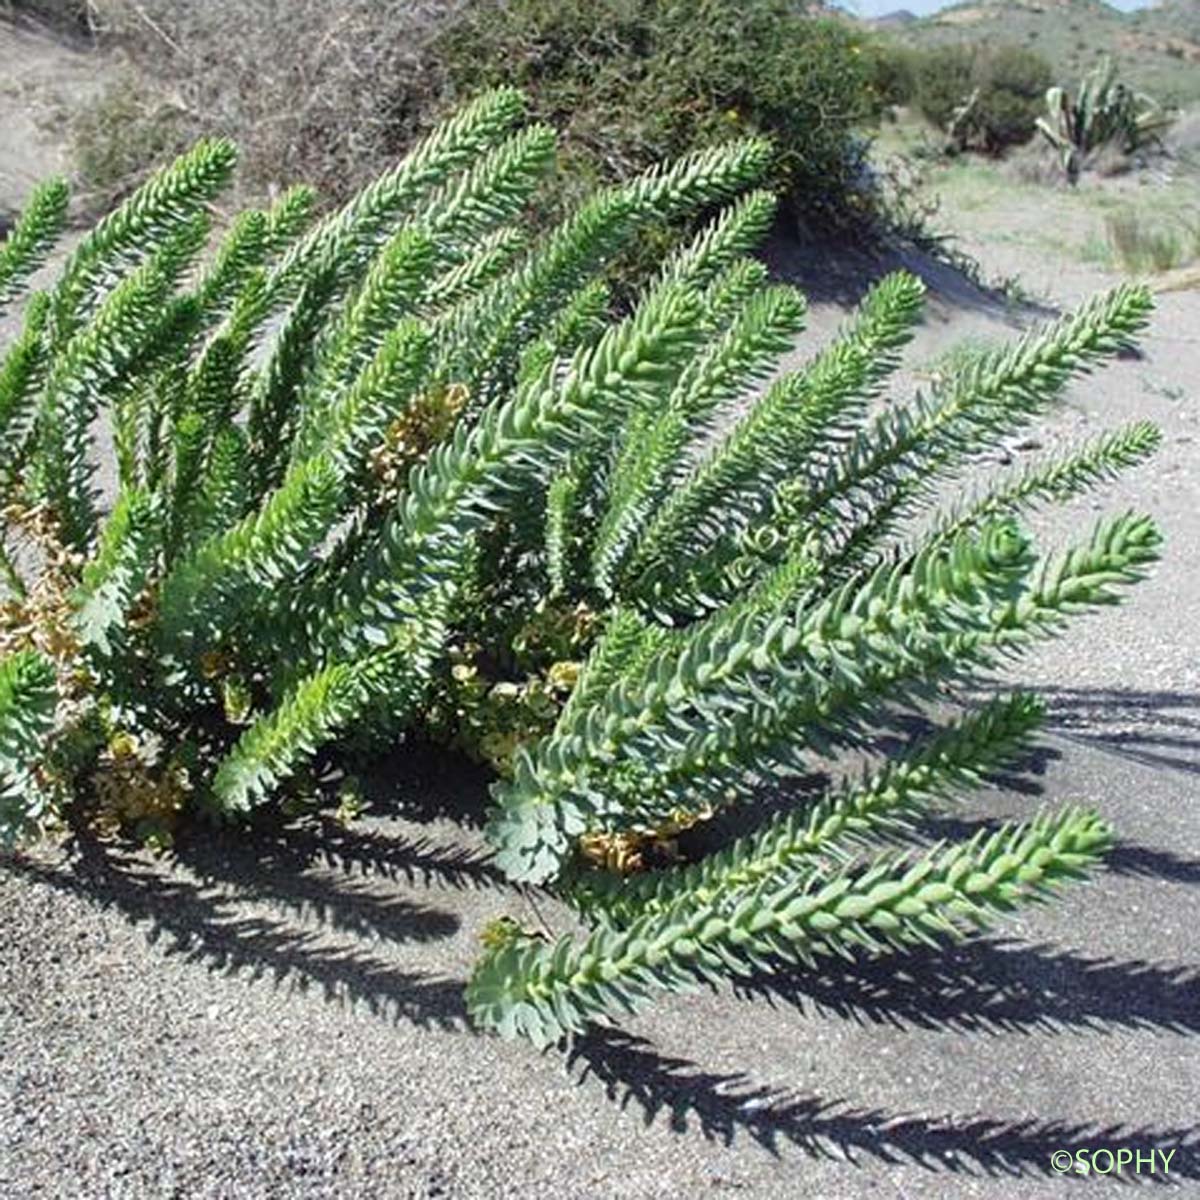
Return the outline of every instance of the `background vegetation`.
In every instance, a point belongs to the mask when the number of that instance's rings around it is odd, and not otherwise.
[[[1075,91],[1082,71],[1106,51],[1116,54],[1119,81],[1136,87],[1152,77],[1158,100],[1187,94],[1170,69],[1183,62],[1197,78],[1188,5],[1167,5],[1133,19],[1089,0],[1072,0],[1039,9],[1021,3],[961,5],[927,20],[860,22],[834,10],[797,10],[789,1],[511,0],[364,0],[186,4],[176,0],[10,0],[5,7],[84,32],[125,62],[125,71],[95,105],[71,116],[84,208],[101,213],[125,196],[147,169],[184,150],[199,136],[231,134],[243,149],[234,204],[268,203],[296,177],[314,182],[322,210],[343,200],[398,158],[442,116],[489,84],[516,83],[530,96],[533,113],[560,132],[561,162],[530,210],[542,229],[597,185],[629,178],[655,161],[741,133],[769,132],[779,152],[770,182],[783,196],[789,216],[822,233],[839,228],[909,241],[978,277],[977,265],[947,240],[934,193],[947,186],[945,152],[971,151],[1010,161],[1020,181],[1044,190],[1063,181],[1061,158],[1031,138],[1050,83]],[[625,250],[617,275],[625,301],[638,274],[659,258],[676,231],[649,222]],[[1186,114],[1170,128],[1170,161],[1184,167],[1200,142]],[[1135,160],[1117,148],[1087,156],[1089,179],[1130,170]],[[1075,25],[1085,29],[1084,50],[1069,50],[1061,34]],[[1111,245],[1103,225],[1095,222],[1096,238]]]
[[[350,0],[332,5],[323,0],[264,0],[252,6],[229,0],[190,5],[174,0],[98,0],[90,15],[98,41],[123,55],[128,70],[76,124],[77,159],[83,183],[100,209],[129,193],[147,168],[209,134],[236,136],[242,150],[239,198],[259,200],[300,177],[315,186],[328,204],[345,198],[371,179],[433,125],[442,95],[424,48],[441,23],[454,16],[455,3],[413,3],[408,0]]]
[[[899,74],[891,89],[898,102],[913,103],[932,124],[948,133],[957,149],[971,148],[994,154],[1027,141],[1033,135],[1037,118],[1044,110],[1044,93],[1054,80],[1053,68],[1041,55],[1017,45],[963,44],[939,46],[923,51],[896,49],[897,60],[906,63],[907,73]]]
[[[1028,46],[1052,63],[1061,81],[1074,81],[1106,54],[1115,54],[1121,74],[1133,87],[1155,93],[1164,103],[1182,105],[1200,99],[1200,11],[1193,0],[1166,0],[1137,13],[1125,14],[1099,0],[967,0],[930,17],[888,25],[888,35],[901,44],[916,48],[965,43],[987,44],[1006,43]]]
[[[568,154],[561,173],[576,193],[583,194],[600,178],[641,170],[658,159],[729,138],[731,132],[749,130],[773,135],[779,152],[775,181],[798,209],[840,219],[862,188],[862,147],[855,132],[875,111],[864,32],[839,19],[806,17],[788,0],[476,0],[434,42],[454,94],[486,84],[514,83],[531,96],[534,113],[565,131]]]
[[[141,86],[122,80],[77,125],[78,159],[84,183],[103,207],[127,193],[146,166],[208,134],[234,135],[242,148],[241,200],[257,199],[295,177],[309,180],[327,203],[341,201],[390,163],[446,113],[488,85],[513,83],[530,95],[534,117],[551,122],[563,135],[563,162],[537,211],[547,221],[599,183],[624,179],[661,159],[741,133],[769,132],[781,151],[774,179],[797,211],[827,220],[847,221],[868,208],[863,125],[878,111],[865,30],[845,20],[805,16],[787,0],[481,0],[420,4],[387,0],[293,0],[287,3],[185,5],[175,0],[97,0],[88,14],[99,39],[125,51]]]

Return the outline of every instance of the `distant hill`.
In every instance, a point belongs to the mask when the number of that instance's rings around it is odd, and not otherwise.
[[[1045,55],[1065,82],[1073,82],[1106,53],[1116,59],[1124,79],[1166,102],[1181,104],[1200,101],[1200,0],[1170,0],[1128,15],[1098,0],[966,0],[927,18],[897,22],[885,17],[875,24],[906,44],[926,45],[957,41],[979,41],[1027,45]]]
[[[1160,5],[1128,15],[1127,22],[1132,31],[1132,36],[1166,54],[1195,64],[1195,68],[1200,74],[1200,0],[1166,0]]]
[[[883,27],[908,25],[920,20],[915,14],[905,8],[881,16],[875,19],[874,24]]]
[[[1200,0],[1162,0],[1162,2],[1152,7],[1129,15],[1130,22],[1135,26],[1145,25],[1153,29],[1177,33],[1200,41]]]

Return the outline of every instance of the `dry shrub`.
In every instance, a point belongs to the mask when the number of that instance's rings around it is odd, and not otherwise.
[[[1144,159],[1145,155],[1133,156],[1115,143],[1107,143],[1099,148],[1089,156],[1085,164],[1086,169],[1103,178],[1112,178],[1127,174]]]
[[[1006,157],[1003,168],[1006,174],[1020,183],[1042,187],[1059,187],[1066,186],[1060,156],[1046,141],[1037,140],[1015,149]]]
[[[423,99],[433,91],[429,56],[422,53],[430,35],[460,6],[453,0],[208,0],[94,0],[95,31],[101,42],[122,51],[136,65],[138,80],[119,79],[77,125],[76,140],[82,175],[100,205],[126,194],[148,163],[168,157],[207,133],[236,134],[242,151],[240,183],[244,195],[260,196],[302,177],[328,196],[343,196],[358,189],[434,122],[437,115]]]
[[[62,29],[81,32],[90,31],[94,14],[94,5],[91,0],[0,0],[0,17],[17,18],[29,18]]]

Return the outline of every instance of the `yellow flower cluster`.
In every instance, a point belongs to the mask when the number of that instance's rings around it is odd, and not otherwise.
[[[495,950],[500,949],[526,936],[531,936],[512,917],[502,916],[489,922],[479,934],[479,941],[485,948]]]
[[[578,678],[580,663],[561,660],[552,664],[544,674],[531,675],[522,682],[490,680],[477,663],[479,645],[469,643],[451,648],[450,684],[443,711],[437,714],[440,733],[477,760],[487,762],[502,776],[510,777],[515,753],[520,746],[543,736],[552,729],[566,699]]]
[[[2,511],[8,528],[23,531],[27,537],[27,549],[39,565],[38,577],[26,593],[0,603],[0,654],[6,655],[26,649],[35,649],[59,666],[60,683],[70,685],[72,691],[82,681],[76,678],[80,645],[71,624],[72,609],[70,599],[82,558],[61,546],[55,521],[47,509],[11,504]]]
[[[715,810],[709,806],[695,812],[679,809],[673,810],[664,821],[649,829],[612,833],[597,832],[584,835],[579,841],[579,852],[585,860],[591,864],[622,875],[632,874],[658,864],[675,860],[678,856],[677,837],[689,828],[712,817]]]
[[[494,679],[481,659],[481,645],[470,641],[449,647],[450,674],[440,702],[428,712],[429,726],[436,737],[446,741],[507,777],[511,776],[514,757],[519,747],[551,732],[566,701],[577,684],[585,655],[599,628],[596,614],[583,603],[568,608],[543,601],[530,621],[512,638],[511,648],[526,677],[522,682]]]
[[[11,596],[0,603],[0,658],[26,650],[35,650],[55,665],[57,701],[55,717],[57,754],[34,768],[35,779],[53,803],[40,822],[44,833],[62,828],[56,801],[72,771],[80,747],[86,755],[90,737],[89,721],[95,710],[94,677],[81,656],[79,640],[73,626],[71,598],[83,559],[62,546],[57,523],[48,509],[11,503],[1,512],[9,531],[19,535],[17,550],[36,568],[36,579],[21,591],[13,587]]]
[[[538,604],[531,618],[512,640],[513,652],[525,661],[572,660],[584,657],[598,633],[598,615],[583,601],[570,608],[550,600],[543,599]]]
[[[192,790],[188,771],[179,764],[168,763],[160,767],[153,763],[154,754],[141,744],[135,735],[122,731],[114,734],[102,754],[92,779],[96,800],[96,829],[103,836],[115,836],[131,828],[146,845],[156,849],[168,849],[173,842],[174,833]]]
[[[154,754],[129,731],[114,731],[96,761],[92,759],[97,731],[97,712],[93,677],[81,655],[81,646],[73,626],[72,597],[84,559],[63,547],[54,517],[46,508],[9,504],[2,513],[9,529],[25,535],[24,553],[36,564],[36,579],[24,592],[0,603],[0,656],[35,648],[57,667],[59,752],[54,763],[43,768],[41,782],[53,791],[87,759],[96,762],[91,776],[96,802],[95,827],[104,836],[132,828],[149,845],[165,848],[171,843],[173,831],[191,790],[186,769],[172,764],[154,766]],[[137,598],[128,622],[134,628],[150,619],[153,599],[149,592]]]
[[[391,503],[399,498],[411,469],[426,458],[432,448],[448,436],[466,405],[470,393],[463,384],[450,384],[437,387],[416,398],[386,431],[383,442],[372,451],[369,457],[370,469],[377,485],[376,500],[381,503]]]
[[[217,685],[225,718],[230,724],[243,725],[250,723],[254,715],[254,697],[250,686],[245,677],[237,669],[236,655],[228,648],[210,648],[199,656],[198,665],[203,678]]]

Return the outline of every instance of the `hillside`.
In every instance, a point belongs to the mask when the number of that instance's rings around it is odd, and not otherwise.
[[[1115,57],[1125,79],[1165,101],[1179,104],[1200,100],[1200,0],[1172,0],[1137,13],[1124,14],[1099,0],[966,0],[933,16],[902,24],[888,23],[888,34],[912,45],[928,45],[951,41],[981,41],[1026,44],[1038,50],[1071,82],[1105,53]]]
[[[1147,32],[1183,36],[1195,42],[1200,40],[1200,0],[1163,0],[1159,4],[1146,10],[1128,15],[1129,23],[1136,27],[1146,26]]]

